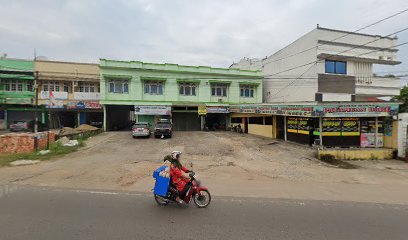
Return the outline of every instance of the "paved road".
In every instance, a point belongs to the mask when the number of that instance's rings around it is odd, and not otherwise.
[[[102,192],[14,186],[5,186],[0,188],[0,231],[2,240],[15,239],[99,239],[264,239],[311,239],[315,240],[326,239],[407,239],[408,206],[396,205],[380,205],[337,202],[244,199],[234,198],[215,198],[208,209],[199,209],[192,205],[185,207],[175,205],[162,207],[156,205],[151,195],[120,192]]]

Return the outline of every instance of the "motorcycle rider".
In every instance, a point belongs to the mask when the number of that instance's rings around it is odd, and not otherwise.
[[[182,172],[183,172],[187,173],[192,172],[180,164],[180,160],[182,152],[178,151],[173,151],[171,154],[164,157],[164,161],[168,161],[171,163],[170,168],[170,172],[172,184],[176,187],[178,191],[176,199],[177,202],[182,203],[183,203],[183,200],[181,199],[186,193],[189,187],[190,178],[185,176]]]

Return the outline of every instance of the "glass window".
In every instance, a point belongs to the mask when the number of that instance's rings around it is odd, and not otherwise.
[[[184,86],[182,85],[180,85],[179,92],[180,95],[184,95]]]
[[[241,85],[240,88],[240,96],[243,97],[254,97],[254,94],[255,86],[251,85]]]
[[[191,91],[192,89],[191,94],[191,95],[195,96],[196,94],[196,89],[195,85],[193,85]]]
[[[159,81],[146,81],[145,84],[145,93],[147,94],[158,95],[162,95],[163,93],[163,82]]]
[[[217,96],[222,96],[222,88],[217,88],[216,91]]]
[[[347,73],[346,68],[347,70],[347,63],[342,61],[325,60],[325,73],[341,74],[345,74]]]
[[[69,83],[65,82],[63,85],[63,91],[65,92],[69,92]]]
[[[161,95],[163,94],[163,87],[161,83],[159,83],[158,86],[158,94]]]
[[[336,73],[339,74],[346,74],[346,62],[343,62],[337,61],[335,65]]]
[[[109,92],[112,92],[110,93],[114,92],[114,89],[115,85],[113,81],[112,81],[110,82],[109,83]]]
[[[149,93],[153,94],[157,94],[157,86],[158,85],[155,84],[151,85],[151,92]]]
[[[20,79],[18,82],[17,80],[17,91],[23,91],[23,83]]]
[[[326,60],[325,63],[325,73],[335,73],[335,63],[334,61]]]
[[[128,82],[126,81],[124,81],[123,86],[123,91],[124,93],[128,93]]]
[[[214,84],[211,86],[212,90],[212,94],[213,96],[217,96],[226,97],[227,95],[227,85],[225,84]]]
[[[60,90],[60,82],[55,82],[54,84],[55,88],[54,86],[54,91],[59,92]]]
[[[27,80],[27,91],[33,91],[33,82],[29,80],[28,82]]]

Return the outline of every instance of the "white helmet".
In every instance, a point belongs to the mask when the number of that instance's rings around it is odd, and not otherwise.
[[[173,151],[171,154],[171,155],[174,160],[178,159],[178,157],[183,153],[180,151]]]

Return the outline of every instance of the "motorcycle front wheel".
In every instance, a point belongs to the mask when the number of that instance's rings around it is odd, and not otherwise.
[[[169,200],[166,199],[158,195],[154,194],[155,201],[156,201],[158,205],[167,205],[169,204]]]
[[[210,204],[211,200],[211,196],[208,190],[201,190],[200,193],[195,194],[193,197],[194,202],[198,208],[205,208]]]

